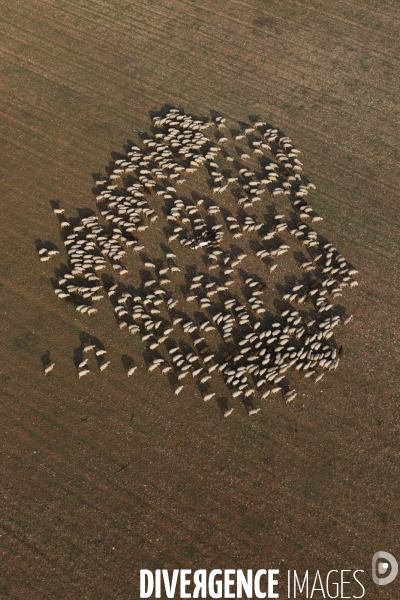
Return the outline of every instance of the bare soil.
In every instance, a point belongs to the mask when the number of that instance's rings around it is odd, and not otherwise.
[[[18,599],[137,599],[140,568],[195,568],[365,569],[366,597],[399,598],[399,582],[378,590],[369,578],[372,553],[382,549],[399,556],[400,503],[398,391],[398,190],[400,171],[398,142],[399,18],[396,2],[375,0],[288,2],[253,0],[233,2],[103,2],[15,1],[1,6],[0,148],[2,221],[0,231],[0,312],[2,339],[0,411],[2,458],[0,597]],[[355,320],[338,335],[345,351],[338,372],[326,375],[320,386],[304,384],[296,401],[288,405],[279,397],[268,403],[253,420],[237,402],[233,418],[223,419],[215,403],[204,403],[193,385],[175,399],[161,375],[149,375],[142,363],[135,378],[126,379],[120,356],[127,351],[140,363],[141,343],[120,333],[106,304],[90,321],[79,316],[71,307],[55,298],[50,282],[55,263],[39,263],[34,242],[38,238],[62,244],[49,201],[57,199],[70,215],[79,207],[94,206],[92,173],[103,172],[112,151],[119,151],[139,131],[148,129],[148,112],[168,102],[204,116],[216,109],[232,121],[257,115],[283,129],[302,152],[307,176],[318,186],[309,201],[325,219],[318,228],[359,271],[359,288],[343,302]],[[113,362],[103,374],[78,380],[72,360],[82,329],[101,338]],[[39,356],[49,349],[57,367],[45,378]],[[272,286],[281,279],[285,261],[268,283]]]

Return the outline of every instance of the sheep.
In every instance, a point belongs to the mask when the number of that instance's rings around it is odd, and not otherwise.
[[[261,409],[260,407],[258,408],[253,408],[249,409],[248,414],[250,416],[251,416],[258,413]]]
[[[71,233],[65,241],[71,268],[71,277],[84,277],[106,266],[105,259],[109,260],[113,269],[122,276],[128,271],[120,262],[125,251],[120,244],[137,252],[145,249],[131,235],[138,230],[145,231],[149,225],[143,223],[145,216],[150,225],[157,217],[143,195],[153,193],[174,205],[166,219],[191,224],[194,232],[193,238],[183,239],[184,229],[176,226],[168,239],[178,240],[187,248],[204,248],[208,255],[206,262],[208,270],[219,269],[221,279],[210,284],[191,278],[190,292],[185,297],[188,302],[198,300],[201,310],[212,309],[212,296],[226,294],[234,283],[234,278],[226,280],[245,257],[243,252],[237,256],[222,254],[206,235],[211,232],[219,243],[219,228],[205,222],[199,211],[204,199],[186,202],[175,196],[175,188],[170,184],[166,189],[152,190],[155,183],[150,177],[183,182],[181,172],[192,173],[206,161],[218,193],[237,180],[245,193],[238,200],[238,205],[251,206],[267,188],[273,195],[288,194],[302,219],[321,220],[303,198],[316,186],[304,182],[301,175],[302,164],[297,157],[299,153],[288,137],[260,122],[244,130],[243,137],[260,128],[261,140],[248,139],[249,146],[258,153],[271,149],[267,142],[272,142],[276,161],[266,161],[264,180],[244,166],[238,169],[238,177],[224,177],[215,159],[220,147],[212,145],[201,130],[208,125],[172,108],[165,117],[155,117],[153,125],[164,128],[159,133],[143,139],[144,149],[133,145],[127,158],[115,161],[113,176],[120,177],[131,169],[137,179],[127,190],[127,194],[119,191],[112,181],[104,179],[96,183],[105,187],[95,199],[104,204],[100,212],[111,228],[112,233],[105,232],[94,217],[85,218],[74,228],[64,216],[60,220],[61,227],[71,227]],[[315,370],[317,366],[333,370],[338,366],[336,351],[315,347],[331,337],[338,322],[348,323],[350,319],[329,317],[319,329],[312,318],[303,324],[300,315],[282,313],[283,325],[263,332],[261,321],[254,322],[254,316],[266,311],[259,296],[262,292],[256,282],[249,286],[248,310],[236,298],[224,308],[233,313],[211,316],[225,344],[235,344],[241,327],[247,327],[252,333],[228,360],[231,369],[215,363],[210,349],[184,357],[176,348],[174,364],[179,381],[188,375],[189,371],[203,383],[211,379],[211,373],[217,368],[234,389],[234,397],[259,393],[264,398],[283,390],[278,384],[288,369],[297,368],[304,378],[320,379]],[[181,323],[185,332],[192,335],[194,347],[201,348],[205,340],[197,332],[210,332],[215,328],[204,318],[198,328],[172,313],[179,300],[159,298],[124,298],[116,285],[106,290],[115,309],[118,326],[134,334],[146,329],[141,338],[153,350],[166,341],[174,326]],[[357,287],[354,277],[357,273],[332,246],[327,244],[319,256],[313,257],[311,252],[303,267],[307,273],[316,268],[317,288],[295,285],[286,298],[291,302],[305,303],[309,298],[320,315],[333,310],[329,297],[335,298],[341,295],[345,287]],[[88,303],[74,302],[79,313],[91,315],[97,311],[90,305],[103,297],[93,287],[85,289],[79,281],[69,282],[64,276],[55,292],[59,298],[76,300],[73,294],[80,294]],[[179,267],[172,262],[177,256],[168,250],[164,253],[168,266],[158,269],[150,259],[143,260],[145,268],[156,269],[156,279],[141,283],[142,290],[168,284],[167,274],[179,272]],[[321,246],[318,235],[300,221],[291,232],[308,251]],[[262,239],[272,242],[277,234],[289,230],[284,214],[275,214],[273,227]],[[280,256],[290,248],[285,244],[276,244],[254,252],[261,260]],[[227,217],[226,222],[230,235],[235,238],[243,235],[236,217]],[[173,326],[168,327],[153,317],[160,312],[164,300]],[[244,233],[258,230],[265,225],[247,216],[244,223]],[[162,373],[169,373],[173,368],[156,358],[154,369],[159,365]],[[219,207],[214,204],[206,209],[210,216],[218,213]],[[52,252],[44,249],[38,256],[48,260]],[[272,273],[278,267],[274,261],[266,267]],[[82,371],[88,362],[81,359],[78,370]],[[245,375],[253,377],[254,385],[250,387]],[[296,348],[289,343],[291,336],[297,339]],[[225,160],[235,161],[223,151]],[[179,394],[182,387],[178,385],[174,393]],[[264,390],[269,381],[273,389]],[[224,125],[221,117],[215,125]],[[204,359],[204,368],[196,361]],[[128,377],[137,368],[130,367]],[[186,161],[184,167],[176,157]],[[102,256],[96,256],[97,248]]]
[[[291,402],[296,396],[297,394],[298,393],[294,390],[287,392],[284,397],[286,401],[286,403],[287,403]]]
[[[223,414],[224,418],[226,418],[231,415],[234,409],[233,406],[232,408],[225,410]]]
[[[83,352],[85,353],[91,351],[89,350],[94,350],[96,346],[94,345],[96,344],[91,344],[89,345],[88,345],[83,348]]]

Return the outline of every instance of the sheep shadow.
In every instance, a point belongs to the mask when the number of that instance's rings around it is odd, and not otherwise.
[[[231,406],[229,401],[227,397],[223,396],[224,397],[217,397],[216,402],[220,410],[223,417],[227,417],[228,416],[233,412],[234,408],[232,407]]]
[[[42,365],[44,369],[51,364],[50,351],[51,350],[45,350],[47,351],[43,354],[42,354],[40,358]]]

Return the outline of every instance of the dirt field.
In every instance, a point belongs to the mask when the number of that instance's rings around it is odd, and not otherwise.
[[[138,599],[139,569],[173,568],[334,569],[365,569],[366,598],[399,598],[399,580],[379,590],[370,577],[372,555],[382,549],[400,558],[400,502],[398,390],[398,187],[400,182],[399,133],[399,15],[396,2],[375,0],[286,2],[276,0],[132,2],[16,0],[1,7],[0,152],[2,221],[0,231],[0,311],[2,342],[0,377],[1,442],[0,597],[18,599]],[[92,173],[103,172],[112,151],[121,152],[124,144],[149,125],[148,113],[166,102],[206,117],[215,109],[231,120],[257,115],[287,132],[302,153],[305,172],[318,187],[309,201],[325,219],[318,228],[359,271],[359,287],[343,302],[355,320],[338,334],[345,351],[338,372],[327,374],[319,386],[304,384],[297,399],[287,406],[280,397],[268,402],[252,420],[238,402],[233,417],[224,420],[215,403],[204,404],[194,385],[175,399],[160,375],[148,375],[143,363],[136,378],[126,378],[120,358],[125,351],[139,360],[141,342],[122,335],[105,305],[89,320],[55,297],[50,281],[58,261],[39,263],[34,239],[51,240],[62,249],[59,228],[49,203],[57,198],[70,215],[83,206],[95,207]],[[82,330],[100,337],[113,363],[102,375],[78,380],[72,358]],[[40,357],[49,348],[56,366],[50,377],[44,377]]]

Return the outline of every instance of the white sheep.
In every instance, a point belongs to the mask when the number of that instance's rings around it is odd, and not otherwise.
[[[55,363],[52,363],[50,364],[44,368],[44,374],[46,375],[52,371],[55,365]]]

